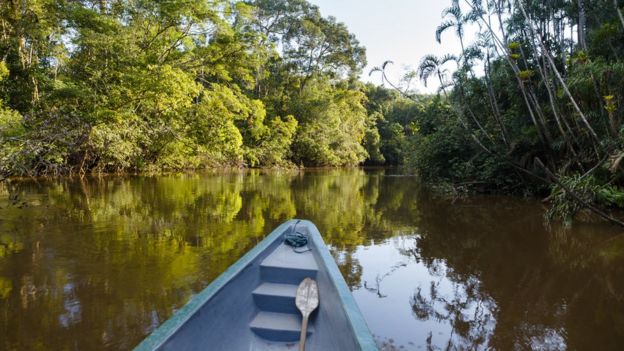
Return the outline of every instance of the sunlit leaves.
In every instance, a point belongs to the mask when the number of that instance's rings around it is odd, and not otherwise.
[[[11,97],[10,105],[19,111],[3,110],[0,125],[4,137],[0,150],[3,172],[9,174],[34,174],[94,171],[167,170],[227,166],[288,166],[294,154],[291,147],[299,127],[315,119],[315,128],[328,132],[324,146],[326,157],[313,162],[319,165],[358,164],[367,155],[360,144],[363,137],[363,110],[355,87],[339,87],[343,78],[353,79],[365,63],[364,50],[345,26],[334,18],[324,18],[317,7],[302,0],[274,2],[257,1],[252,3],[229,1],[174,0],[168,1],[84,1],[56,2],[40,0],[31,2],[19,9],[13,2],[1,5],[3,36],[0,47],[18,51],[3,57],[0,76],[10,75],[15,84],[0,83],[0,93]],[[299,94],[312,79],[321,82],[334,107],[332,120],[325,123],[323,109],[298,111]],[[30,34],[20,37],[25,30]]]
[[[362,143],[366,130],[367,112],[362,104],[364,96],[361,92],[347,90],[335,90],[326,82],[313,81],[309,83],[297,98],[296,105],[296,114],[299,119],[299,127],[293,143],[294,157],[296,161],[311,165],[328,165],[333,166],[356,165],[364,160],[367,155]]]

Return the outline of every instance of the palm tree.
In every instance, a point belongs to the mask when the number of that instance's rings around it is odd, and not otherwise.
[[[448,71],[444,67],[445,64],[451,61],[457,62],[457,57],[453,55],[446,55],[442,57],[438,57],[433,55],[426,55],[421,61],[419,65],[417,70],[419,79],[423,82],[426,88],[429,79],[434,75],[439,79],[440,83],[440,89],[447,95],[445,88],[449,85],[444,81],[444,77]]]
[[[393,61],[387,60],[380,66],[376,66],[372,68],[369,72],[369,76],[371,76],[375,73],[380,72],[382,80],[382,86],[387,83],[395,90],[399,92],[403,97],[416,101],[416,96],[412,93],[410,93],[410,89],[409,84],[403,89],[398,85],[392,83],[391,80],[387,77],[386,70],[387,66],[393,64]]]
[[[463,40],[464,34],[464,25],[469,21],[468,17],[463,14],[461,9],[459,5],[459,0],[452,0],[452,4],[451,7],[444,9],[442,13],[442,18],[445,19],[443,23],[438,26],[435,33],[437,42],[441,44],[441,36],[446,30],[451,28],[455,28],[456,35],[458,36],[463,54],[465,49]]]
[[[443,66],[448,62],[453,61],[458,64],[458,58],[453,55],[446,55],[442,57],[437,57],[433,55],[426,55],[422,60],[417,70],[419,79],[426,85],[428,80],[431,76],[436,75],[440,82],[440,88],[444,93],[446,98],[448,99],[448,95],[446,91],[446,87],[452,85],[444,82],[444,77],[447,71]],[[492,142],[491,138],[470,108],[467,104],[459,104],[451,103],[451,106],[455,112],[459,122],[473,137],[474,140],[482,147],[488,150],[478,139],[478,137],[473,133],[465,120],[464,107],[469,111],[469,116],[478,128]],[[460,85],[460,91],[463,98],[463,91]]]

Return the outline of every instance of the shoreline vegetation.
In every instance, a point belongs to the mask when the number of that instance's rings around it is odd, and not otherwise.
[[[462,51],[441,57],[429,55],[401,82],[387,81],[388,61],[370,72],[361,72],[366,64],[366,50],[344,24],[332,17],[322,17],[318,8],[304,0],[209,1],[201,0],[136,1],[122,0],[76,1],[32,0],[25,2],[4,1],[0,6],[0,178],[102,173],[154,173],[221,168],[275,168],[385,166],[405,166],[428,183],[459,190],[541,197],[551,203],[550,218],[571,219],[585,208],[614,223],[624,224],[608,214],[608,208],[624,208],[624,173],[621,166],[624,155],[624,0],[530,2],[522,0],[450,0],[439,27],[430,32],[438,41],[459,40]],[[422,95],[410,90],[409,81],[440,82],[438,94]],[[359,81],[361,73],[381,76],[383,87]],[[418,38],[404,38],[415,46]]]

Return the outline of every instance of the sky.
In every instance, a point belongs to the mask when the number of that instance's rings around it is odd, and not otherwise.
[[[461,51],[459,42],[451,28],[442,35],[442,44],[438,44],[435,39],[435,30],[442,21],[441,13],[443,9],[450,6],[451,0],[307,0],[319,7],[323,16],[335,16],[339,22],[345,23],[350,32],[354,33],[361,44],[366,47],[368,65],[363,71],[361,80],[381,84],[381,77],[379,72],[369,77],[369,72],[371,68],[382,65],[385,61],[390,60],[394,62],[388,71],[390,79],[396,82],[402,77],[406,67],[417,67],[422,57],[428,54],[439,56],[449,53],[459,55]],[[421,93],[436,91],[439,85],[433,80],[428,83],[427,89],[421,82],[416,82],[411,86]]]

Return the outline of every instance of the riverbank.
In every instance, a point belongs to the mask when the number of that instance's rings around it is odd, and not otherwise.
[[[71,180],[80,180],[86,178],[105,179],[131,177],[153,177],[182,175],[189,176],[198,176],[228,174],[247,174],[252,173],[270,175],[283,173],[301,176],[306,173],[312,173],[352,171],[381,172],[386,176],[405,177],[410,177],[418,179],[418,183],[432,193],[455,200],[481,194],[492,196],[512,196],[522,199],[533,199],[541,201],[545,205],[544,214],[548,221],[562,221],[569,224],[576,220],[583,222],[595,222],[606,221],[621,227],[624,219],[624,213],[619,205],[602,201],[601,205],[606,205],[606,209],[595,207],[591,208],[596,200],[592,200],[585,195],[586,202],[580,204],[578,199],[567,197],[560,189],[556,189],[549,193],[545,190],[541,193],[525,192],[524,194],[499,192],[488,189],[480,188],[481,182],[469,182],[458,185],[446,182],[434,183],[423,181],[419,175],[412,173],[409,168],[401,167],[368,166],[356,167],[293,167],[278,167],[252,168],[230,167],[206,168],[199,170],[187,170],[163,172],[131,172],[76,174],[49,176],[25,177],[11,177],[0,180],[0,184],[4,182]],[[604,195],[617,199],[620,195],[617,190],[612,193]]]

